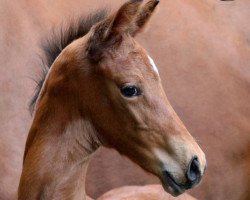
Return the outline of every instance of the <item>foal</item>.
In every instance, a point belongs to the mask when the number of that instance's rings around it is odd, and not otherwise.
[[[85,178],[89,160],[93,152],[101,145],[114,148],[122,154],[128,157],[149,172],[159,177],[165,190],[175,196],[176,196],[193,187],[199,183],[204,172],[206,163],[204,154],[178,117],[169,103],[162,87],[160,77],[154,62],[147,53],[133,38],[138,33],[142,30],[149,19],[159,1],[151,0],[141,8],[142,0],[131,0],[126,3],[113,15],[99,18],[91,24],[91,19],[86,24],[89,33],[81,32],[81,28],[71,32],[75,40],[66,44],[64,48],[53,62],[43,84],[36,103],[33,122],[28,135],[24,157],[23,169],[19,186],[18,200],[49,199],[57,200],[70,199],[85,199]]]

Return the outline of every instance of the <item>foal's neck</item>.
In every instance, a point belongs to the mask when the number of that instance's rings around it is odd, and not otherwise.
[[[44,97],[40,99],[40,100],[32,126],[29,135],[26,145],[24,160],[24,165],[21,179],[19,187],[19,200],[43,199],[60,200],[68,199],[75,200],[86,199],[85,188],[85,178],[90,156],[98,147],[99,143],[94,129],[90,122],[73,110],[71,106],[59,105],[55,105],[51,102],[46,102],[48,98]]]

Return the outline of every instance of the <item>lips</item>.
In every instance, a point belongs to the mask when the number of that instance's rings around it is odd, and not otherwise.
[[[164,181],[163,179],[164,185],[166,184],[170,187],[171,187],[173,195],[172,193],[172,195],[177,196],[183,193],[184,193],[185,189],[185,187],[183,187],[183,185],[179,183],[177,183],[173,176],[167,171],[164,171],[163,173]]]

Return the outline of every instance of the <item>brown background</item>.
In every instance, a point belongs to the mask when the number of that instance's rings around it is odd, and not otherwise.
[[[204,180],[200,186],[190,193],[202,200],[250,200],[250,72],[250,0],[237,0],[228,2],[216,0],[162,0],[160,8],[154,17],[147,32],[139,35],[138,39],[150,53],[158,66],[167,95],[174,108],[189,130],[195,137],[207,155],[208,169]],[[22,165],[22,156],[27,133],[32,119],[28,111],[28,103],[32,95],[35,83],[31,78],[36,78],[41,70],[39,56],[41,52],[39,48],[41,38],[48,33],[52,26],[58,25],[72,17],[86,14],[105,5],[110,5],[114,8],[124,1],[118,0],[74,0],[70,1],[62,0],[0,0],[0,200],[14,200]],[[146,174],[128,160],[120,157],[116,152],[102,149],[97,154],[90,166],[87,191],[91,196],[96,197],[109,189],[123,185],[146,184],[158,181]]]

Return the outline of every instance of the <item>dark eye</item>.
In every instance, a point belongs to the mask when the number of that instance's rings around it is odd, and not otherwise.
[[[135,86],[126,86],[122,88],[121,87],[121,92],[123,96],[127,97],[131,97],[138,96],[141,94],[140,88],[139,88]]]

